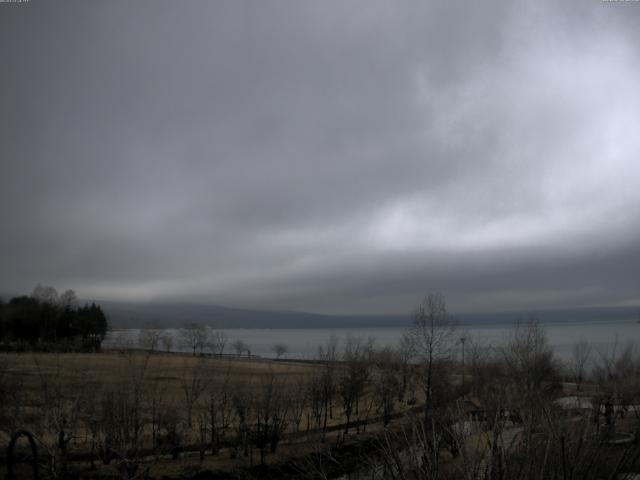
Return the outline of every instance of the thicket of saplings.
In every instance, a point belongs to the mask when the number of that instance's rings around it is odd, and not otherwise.
[[[548,345],[543,328],[535,322],[516,324],[510,341],[500,346],[483,345],[466,336],[449,321],[443,297],[429,294],[416,311],[413,325],[397,348],[377,348],[373,342],[351,338],[342,345],[332,341],[318,349],[317,362],[306,367],[306,374],[288,374],[282,363],[273,362],[273,368],[246,379],[227,367],[233,360],[210,357],[189,357],[191,368],[180,379],[179,395],[168,395],[162,379],[150,365],[162,355],[125,351],[121,353],[126,368],[110,379],[91,379],[91,388],[70,389],[57,368],[42,369],[39,388],[28,397],[22,394],[20,372],[0,368],[0,427],[8,435],[17,428],[31,428],[43,454],[46,475],[52,478],[73,478],[82,464],[84,478],[95,468],[103,473],[107,467],[120,478],[144,478],[154,463],[184,458],[190,450],[192,462],[220,456],[242,465],[272,463],[283,443],[298,441],[308,448],[294,462],[297,478],[334,478],[348,471],[352,478],[426,479],[526,479],[621,478],[640,470],[639,449],[634,437],[640,426],[640,357],[634,346],[596,350],[583,341],[575,344],[572,359],[561,364]],[[571,408],[557,400],[569,389],[584,400]],[[341,455],[345,445],[362,438],[357,458]],[[251,478],[253,470],[237,470],[238,478]]]

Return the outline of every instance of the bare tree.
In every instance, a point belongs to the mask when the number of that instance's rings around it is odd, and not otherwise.
[[[624,415],[625,411],[632,402],[640,397],[640,368],[635,344],[630,342],[620,349],[617,337],[614,344],[606,348],[597,349],[597,355],[594,360],[593,377],[598,386],[598,392],[595,398],[598,403],[597,412],[604,411],[605,423],[609,429],[608,435],[613,433],[617,415]]]
[[[68,289],[59,296],[58,302],[59,306],[63,309],[72,308],[76,308],[78,305],[78,299],[74,290]]]
[[[219,446],[225,439],[225,433],[231,426],[233,410],[231,381],[231,369],[227,368],[222,380],[210,384],[208,388],[209,398],[208,404],[207,419],[209,424],[210,446],[213,454],[217,453]]]
[[[276,358],[278,359],[287,353],[289,349],[287,345],[283,343],[277,343],[273,345],[272,344],[271,350],[276,354]]]
[[[576,389],[580,391],[586,373],[586,369],[591,356],[592,348],[590,344],[583,338],[579,342],[573,345],[572,350],[572,354],[570,364],[570,369],[573,379],[576,384]]]
[[[545,332],[537,321],[531,320],[525,323],[517,322],[511,341],[499,351],[503,360],[503,387],[497,391],[499,398],[504,399],[504,407],[512,419],[519,424],[525,450],[530,457],[535,456],[528,452],[538,447],[538,436],[541,424],[546,421],[553,406],[553,400],[559,387],[559,367],[554,357],[553,352],[547,341]],[[498,443],[492,444],[492,459],[497,462],[500,453]],[[493,415],[504,416],[504,412],[496,411]],[[494,468],[502,467],[496,463]],[[496,419],[496,423],[500,425],[500,420]]]
[[[395,408],[395,403],[399,396],[398,390],[401,388],[402,382],[400,378],[401,370],[397,367],[398,359],[397,352],[389,348],[385,348],[375,353],[374,361],[376,368],[376,374],[374,377],[374,394],[378,409],[382,411],[384,426],[388,425]]]
[[[138,344],[141,348],[146,350],[150,353],[155,353],[159,348],[162,338],[162,331],[157,328],[155,324],[151,323],[145,328],[140,330],[138,336]]]
[[[162,435],[162,430],[166,425],[165,421],[167,411],[171,410],[171,406],[169,403],[169,398],[167,384],[154,377],[147,382],[146,392],[148,400],[147,404],[148,419],[151,432],[151,447],[153,452],[157,455],[165,452],[159,452],[160,442]]]
[[[203,394],[207,390],[207,385],[204,368],[204,360],[200,360],[195,366],[190,363],[186,363],[181,378],[181,387],[184,397],[184,402],[187,418],[187,426],[191,429],[194,407]]]
[[[245,342],[240,339],[236,339],[231,345],[234,350],[236,354],[236,355],[241,356],[244,352],[248,352],[249,348],[249,347]]]
[[[526,396],[533,392],[539,391],[544,382],[548,383],[557,379],[559,369],[551,348],[548,343],[545,332],[538,322],[533,319],[525,323],[517,323],[511,340],[502,350],[505,362],[510,378],[513,379],[521,395]]]
[[[132,335],[128,335],[128,331],[122,330],[114,332],[114,337],[111,343],[114,348],[121,354],[124,354],[134,348],[134,342],[131,336]]]
[[[313,419],[313,424],[315,428],[320,428],[323,424],[323,413],[325,420],[325,426],[324,430],[326,430],[326,399],[324,386],[325,384],[325,372],[316,372],[309,377],[305,385],[305,394],[309,410],[307,414],[307,430],[310,429],[311,420]]]
[[[458,447],[455,461],[448,461],[430,446],[435,443],[442,451],[444,447],[444,437],[434,437],[417,422],[410,422],[397,429],[384,431],[378,442],[378,453],[371,467],[376,469],[375,478],[401,480],[440,479],[444,480],[511,479],[521,480],[542,478],[551,480],[617,478],[631,477],[627,472],[635,472],[640,451],[636,445],[620,446],[615,449],[598,438],[597,425],[588,418],[574,418],[569,423],[563,413],[549,409],[540,419],[534,435],[530,436],[505,432],[499,435],[483,434],[461,427],[469,422],[456,422],[458,427],[451,432]]]
[[[222,331],[217,330],[212,333],[210,343],[209,345],[212,353],[221,356],[224,354],[224,350],[228,341],[228,337],[226,333]]]
[[[208,336],[208,330],[206,325],[193,322],[184,325],[180,331],[180,336],[183,347],[190,349],[195,357],[198,350],[201,354],[207,344]]]
[[[490,371],[490,365],[492,366],[496,363],[492,357],[494,350],[490,345],[486,344],[474,337],[468,337],[466,347],[466,368],[470,375],[470,381],[468,381],[468,386],[473,394],[478,395],[483,387],[489,383],[497,375]]]
[[[31,297],[43,303],[54,305],[58,305],[59,296],[57,291],[54,287],[50,286],[43,286],[42,284],[38,283],[32,292]]]
[[[360,339],[354,338],[349,338],[346,343],[343,356],[344,366],[339,382],[338,390],[342,399],[344,412],[346,419],[345,430],[345,434],[349,433],[350,422],[353,414],[359,414],[360,403],[364,395],[365,389],[370,377],[370,365],[367,348]]]
[[[414,355],[411,338],[406,334],[401,337],[399,344],[394,351],[395,365],[400,376],[400,383],[397,391],[398,401],[404,402],[408,394],[409,398],[407,399],[413,401],[415,397],[415,383],[412,378],[413,370],[411,363],[411,361]]]
[[[252,396],[248,391],[246,385],[242,384],[235,384],[233,390],[231,399],[236,420],[235,424],[236,428],[236,439],[234,453],[231,454],[236,456],[238,448],[242,448],[245,456],[249,456],[250,450],[250,440],[251,418],[253,414],[254,403],[252,400]]]
[[[293,379],[289,388],[288,393],[290,405],[290,415],[294,432],[299,432],[304,413],[308,410],[308,404],[307,387],[308,375],[300,375]]]
[[[426,404],[425,413],[425,419],[429,416],[433,401],[439,392],[435,391],[437,386],[443,386],[442,381],[445,377],[443,371],[445,364],[451,359],[452,349],[456,339],[455,334],[455,326],[448,313],[444,296],[438,293],[430,293],[421,301],[414,314],[414,323],[408,334],[408,338],[423,371],[421,381]]]
[[[48,473],[53,478],[65,477],[67,472],[68,446],[78,433],[80,417],[79,413],[83,395],[87,390],[83,388],[76,388],[87,383],[82,371],[70,372],[63,369],[58,356],[55,360],[54,365],[42,366],[37,356],[34,356],[34,363],[37,369],[39,382],[38,395],[35,405],[40,422],[37,426],[43,430],[39,432],[40,444],[46,449],[49,458]],[[75,385],[69,380],[76,375],[80,377]]]
[[[323,423],[322,428],[325,433],[327,428],[328,419],[333,418],[333,404],[337,389],[337,359],[338,337],[332,336],[325,345],[320,345],[318,348],[317,358],[322,364],[321,374],[319,378],[320,384],[320,396],[322,404]]]
[[[253,410],[255,421],[253,428],[253,433],[256,445],[260,451],[261,464],[264,465],[267,447],[269,447],[271,452],[275,453],[283,433],[287,425],[287,419],[290,403],[284,389],[283,380],[270,371],[267,375],[263,376],[253,396],[254,402]]]
[[[162,335],[161,341],[163,348],[166,353],[170,353],[172,351],[173,343],[173,336],[168,333],[164,333],[166,334]]]
[[[119,375],[116,382],[107,384],[99,397],[98,418],[97,422],[99,434],[100,451],[105,464],[115,460],[123,479],[130,479],[136,476],[143,457],[144,432],[147,421],[145,414],[145,409],[147,398],[147,386],[149,355],[143,355],[128,354],[124,357],[126,361],[125,370]]]
[[[10,435],[20,422],[21,412],[23,401],[21,397],[23,386],[21,377],[11,370],[6,360],[0,358],[0,431]]]

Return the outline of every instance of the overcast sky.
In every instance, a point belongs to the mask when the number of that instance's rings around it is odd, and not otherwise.
[[[240,1],[33,1],[0,5],[0,292],[29,293],[37,282],[75,289],[80,298],[195,301],[222,305],[321,312],[405,313],[428,291],[444,292],[453,312],[640,303],[640,2],[564,1]]]

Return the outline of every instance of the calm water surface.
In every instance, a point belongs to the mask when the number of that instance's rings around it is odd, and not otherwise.
[[[277,343],[285,343],[288,347],[287,358],[312,359],[316,354],[318,345],[325,344],[334,336],[343,344],[348,337],[373,338],[377,346],[396,346],[402,335],[407,329],[395,327],[377,328],[339,329],[222,329],[229,337],[225,353],[232,353],[231,343],[239,338],[250,347],[251,354],[267,357],[273,357],[272,346]],[[541,323],[546,332],[550,344],[560,358],[568,358],[571,354],[572,345],[584,338],[598,349],[610,349],[616,345],[620,348],[630,342],[634,342],[640,345],[640,323],[631,320],[625,321],[559,322]],[[460,326],[457,335],[470,338],[487,345],[500,345],[505,343],[513,333],[513,324],[485,324],[480,326]],[[137,329],[111,331],[105,342],[105,346],[113,346],[124,341],[135,343],[140,333]],[[168,329],[167,333],[174,336],[173,351],[188,351],[181,347],[177,329]]]

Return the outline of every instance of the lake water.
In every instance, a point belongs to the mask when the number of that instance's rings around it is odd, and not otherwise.
[[[249,346],[251,354],[266,357],[275,357],[271,347],[278,342],[284,344],[289,348],[286,357],[300,359],[313,359],[317,351],[318,345],[325,344],[334,336],[342,345],[348,337],[373,338],[376,346],[396,346],[406,329],[395,327],[377,328],[341,329],[221,329],[229,337],[224,353],[232,353],[231,343],[239,339]],[[623,346],[630,342],[640,345],[640,323],[629,321],[558,322],[540,323],[547,335],[548,340],[559,358],[570,358],[572,346],[582,339],[588,341],[596,349],[612,348],[617,342],[618,347]],[[505,343],[514,332],[513,324],[462,325],[456,334],[485,344],[498,346]],[[105,342],[106,348],[124,342],[135,345],[140,330],[130,329],[128,330],[115,330],[109,333]],[[178,330],[168,328],[166,332],[174,337],[173,351],[189,351],[180,345]]]

